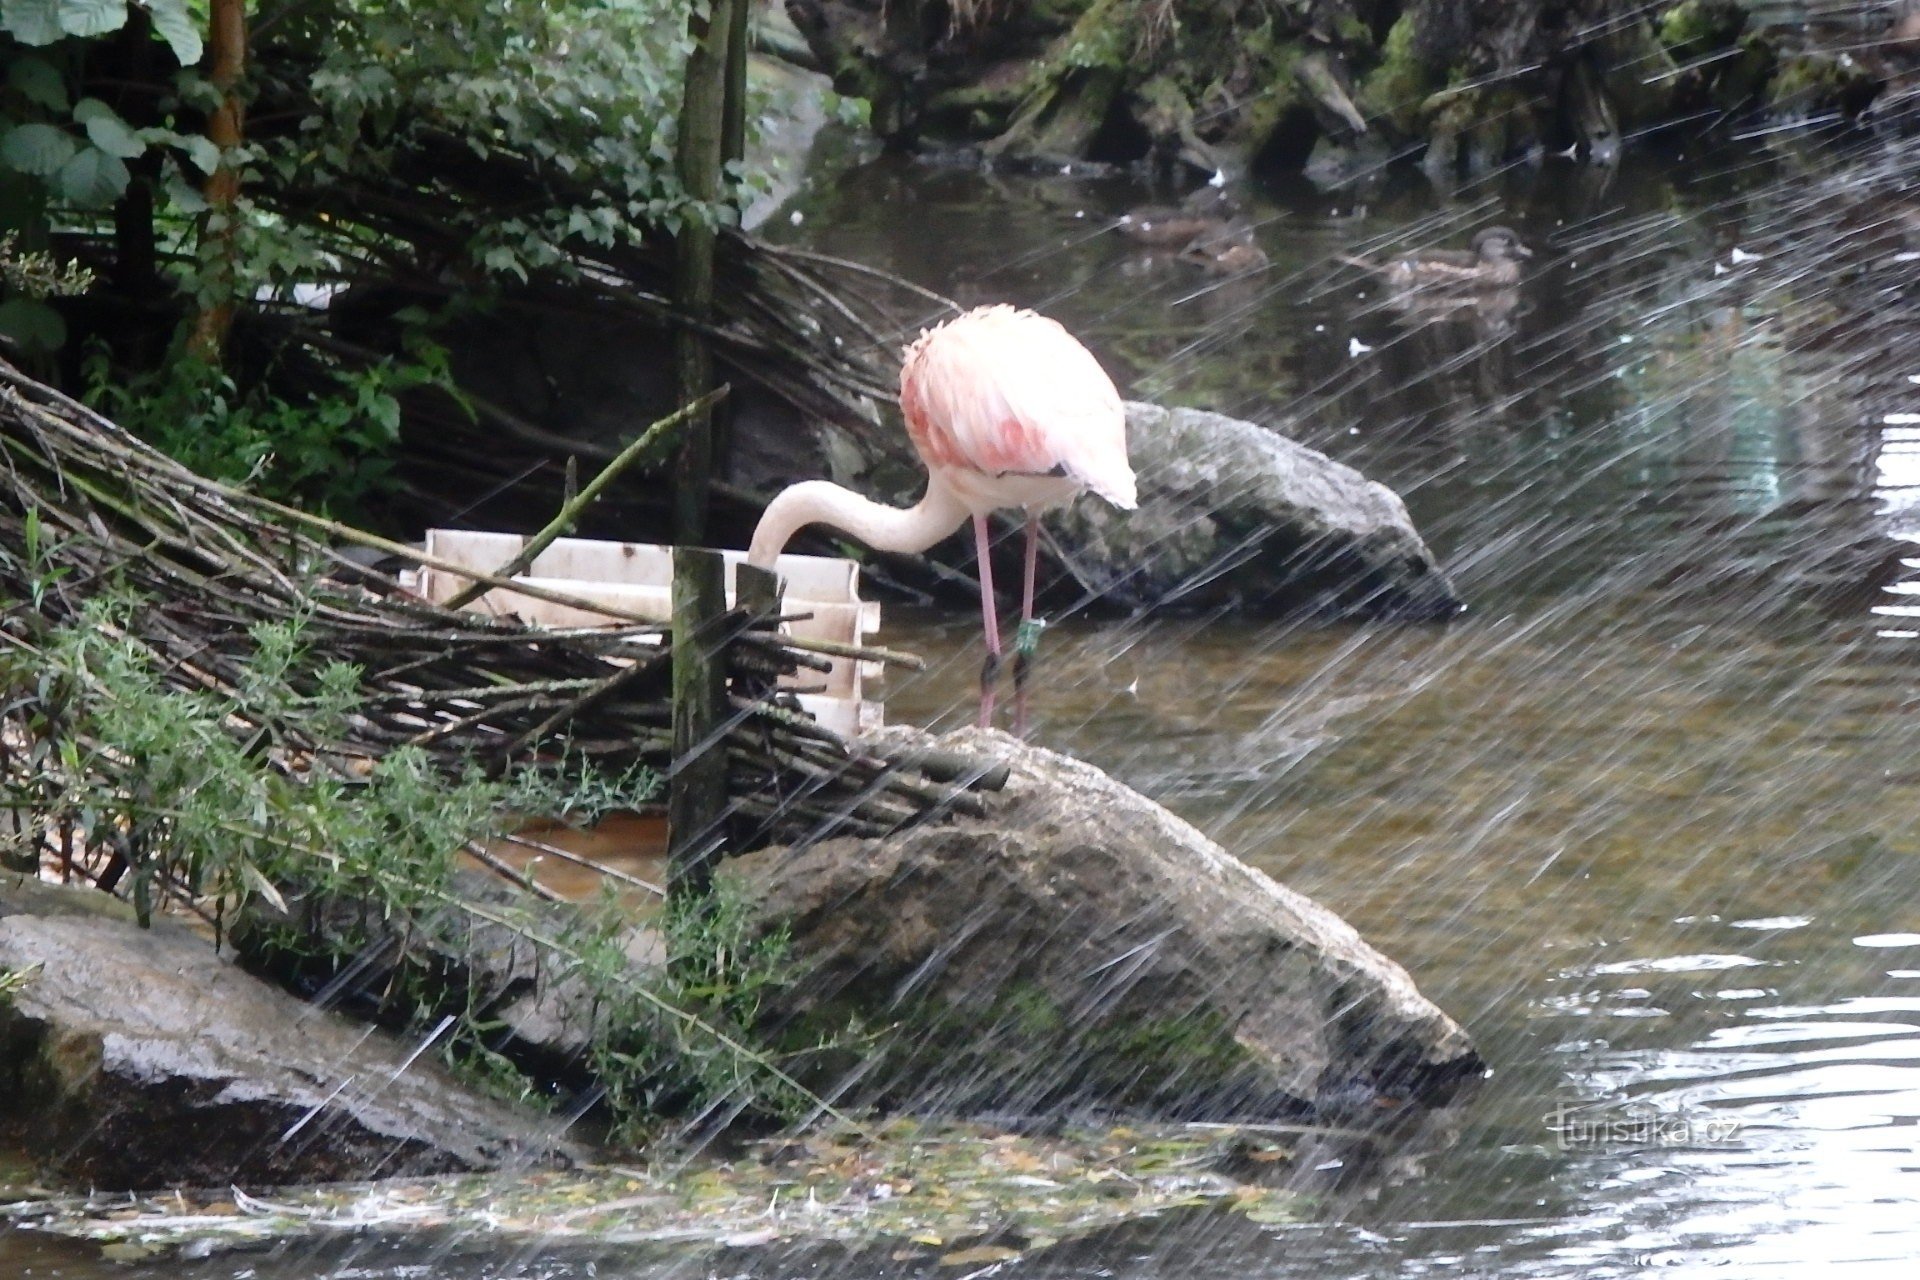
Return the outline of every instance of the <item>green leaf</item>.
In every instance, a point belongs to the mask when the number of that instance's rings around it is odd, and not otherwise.
[[[55,111],[65,111],[68,105],[68,96],[63,76],[55,67],[43,59],[32,55],[22,55],[15,58],[8,67],[7,83],[31,102]]]
[[[188,9],[187,0],[147,0],[146,6],[156,35],[164,40],[182,66],[191,66],[198,63],[203,53],[203,43],[199,28]]]
[[[127,21],[127,0],[59,0],[59,23],[65,33],[81,37],[96,36],[119,30]]]
[[[188,180],[178,165],[170,161],[165,166],[162,186],[169,200],[179,213],[193,215],[205,212],[209,206],[201,190]]]
[[[180,139],[179,144],[191,162],[204,173],[211,175],[218,167],[221,159],[220,148],[208,138],[203,135],[186,135]]]
[[[77,144],[73,138],[56,126],[42,122],[16,126],[0,142],[0,162],[21,173],[48,176],[55,174],[73,157]]]
[[[75,105],[73,112],[74,119],[85,127],[88,137],[95,146],[108,153],[123,159],[129,159],[144,153],[146,143],[103,100],[88,98]]]
[[[93,146],[82,149],[62,166],[55,180],[56,187],[65,198],[82,207],[102,207],[110,204],[120,196],[130,181],[130,172],[120,158]]]
[[[275,885],[254,863],[242,857],[238,863],[241,876],[250,889],[264,899],[277,911],[284,913],[288,910],[285,900]],[[264,796],[257,799],[255,819],[256,824],[263,827],[268,826],[264,805]]]
[[[65,33],[60,22],[61,0],[0,0],[0,29],[10,34],[22,44],[36,46],[49,44],[61,39]]]
[[[50,351],[59,348],[66,340],[66,326],[58,312],[43,302],[25,298],[14,298],[0,304],[0,334],[12,339],[27,351]]]

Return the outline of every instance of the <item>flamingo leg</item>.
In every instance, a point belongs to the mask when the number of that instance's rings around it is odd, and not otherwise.
[[[1015,695],[1012,732],[1023,739],[1026,735],[1028,714],[1027,684],[1032,657],[1036,651],[1041,625],[1034,619],[1034,604],[1039,524],[1036,516],[1029,514],[1025,525],[1024,573],[1021,620],[1016,632],[1014,647],[1013,676]]]
[[[975,531],[987,655],[983,663],[978,724],[982,728],[991,727],[995,700],[995,685],[1001,661],[1001,645],[991,567],[987,519],[983,514],[976,513],[973,518]]]

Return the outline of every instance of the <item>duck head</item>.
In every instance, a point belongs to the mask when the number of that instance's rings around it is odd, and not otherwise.
[[[1483,229],[1474,236],[1471,242],[1471,249],[1485,262],[1498,263],[1533,257],[1533,253],[1519,238],[1516,232],[1504,226],[1496,226]]]

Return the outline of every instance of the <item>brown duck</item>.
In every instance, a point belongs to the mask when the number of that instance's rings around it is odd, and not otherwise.
[[[1520,280],[1520,260],[1533,255],[1510,228],[1497,226],[1484,229],[1473,237],[1470,250],[1430,249],[1411,252],[1382,263],[1344,256],[1343,261],[1380,273],[1391,287],[1400,289],[1435,288],[1459,290],[1511,288]]]
[[[1126,238],[1147,247],[1178,249],[1189,245],[1199,237],[1222,231],[1237,211],[1236,203],[1217,188],[1208,187],[1190,196],[1178,206],[1147,205],[1138,207],[1121,216],[1115,224],[1115,229]]]

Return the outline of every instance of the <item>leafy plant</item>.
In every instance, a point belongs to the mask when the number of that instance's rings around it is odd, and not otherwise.
[[[249,484],[259,492],[339,512],[353,512],[384,487],[401,427],[403,396],[417,388],[437,388],[460,402],[447,367],[447,350],[417,333],[406,341],[407,356],[366,365],[332,364],[322,373],[327,390],[295,400],[276,393],[267,379],[243,386],[226,370],[200,361],[174,360],[160,369],[128,378],[118,377],[105,344],[90,343],[82,362],[85,401],[204,476]]]
[[[454,874],[461,851],[533,816],[581,821],[654,799],[660,779],[642,767],[609,776],[566,754],[490,778],[471,768],[451,778],[416,747],[402,746],[374,760],[283,747],[291,725],[308,744],[335,738],[357,712],[360,672],[349,665],[314,665],[302,644],[303,617],[253,627],[253,660],[232,687],[184,689],[165,680],[127,625],[136,600],[104,598],[91,602],[76,623],[0,650],[0,678],[15,692],[0,804],[33,816],[36,830],[66,830],[71,847],[110,856],[106,879],[147,919],[171,899],[226,921],[251,898],[285,913],[295,896],[353,904],[365,925],[294,937],[291,946],[324,946],[343,965],[381,938],[411,939],[386,982],[388,1000],[424,1027],[445,1018],[447,1058],[505,1092],[535,1098],[540,1086],[499,1050],[487,994],[460,980],[423,944],[433,935],[457,948],[473,928],[504,929],[583,990],[596,1013],[589,1061],[615,1129],[630,1136],[656,1129],[668,1113],[793,1112],[819,1103],[752,1042],[751,1031],[763,992],[786,976],[785,938],[756,930],[749,905],[735,892],[722,893],[707,911],[668,914],[660,925],[675,963],[649,971],[629,955],[635,918],[616,903],[548,912],[463,893]]]
[[[16,993],[28,986],[40,972],[42,966],[37,963],[22,969],[0,969],[0,1008],[4,1008]]]
[[[6,0],[0,7],[0,231],[12,226],[37,251],[52,243],[109,267],[97,285],[136,305],[59,311],[37,297],[0,298],[0,332],[28,351],[55,352],[70,343],[67,324],[82,314],[88,396],[185,461],[228,480],[252,475],[280,495],[350,510],[384,485],[386,456],[418,388],[452,389],[425,323],[404,319],[367,350],[341,338],[326,305],[344,290],[407,293],[450,315],[484,302],[502,285],[579,273],[579,250],[637,244],[695,221],[718,223],[732,217],[732,204],[689,201],[676,178],[672,147],[688,43],[685,6],[670,0],[321,0],[254,7],[244,77],[232,88],[246,108],[244,140],[223,150],[206,135],[223,95],[203,67],[206,0]],[[198,342],[209,314],[231,312],[212,346]],[[733,189],[750,190],[752,175],[733,174]]]

